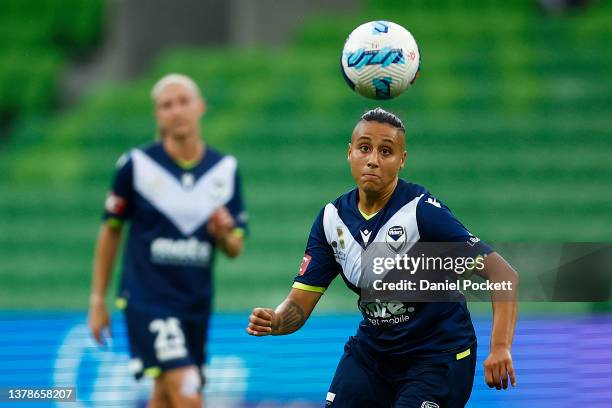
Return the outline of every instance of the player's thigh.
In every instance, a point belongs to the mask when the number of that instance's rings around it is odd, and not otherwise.
[[[333,379],[326,397],[326,406],[336,408],[390,408],[392,400],[391,396],[392,391],[389,383],[385,381],[379,375],[369,368],[347,347],[338,365]]]
[[[202,381],[198,367],[192,365],[173,369],[165,371],[161,377],[165,391],[173,407],[198,408],[202,406]]]
[[[409,377],[397,385],[396,398],[393,408],[463,408],[467,403],[471,394],[474,378],[476,354],[470,356],[450,363],[428,364],[418,365],[411,369]]]
[[[151,398],[149,402],[148,408],[171,408],[170,401],[167,394],[163,383],[161,378],[156,378],[154,382],[152,394]]]

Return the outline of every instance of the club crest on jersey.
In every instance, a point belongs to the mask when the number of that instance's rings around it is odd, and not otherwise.
[[[421,406],[421,408],[440,408],[440,406],[436,403],[429,401],[424,401]]]
[[[217,179],[212,181],[210,188],[211,193],[215,199],[222,201],[230,194],[230,188],[224,180],[220,179]]]
[[[406,233],[404,227],[400,226],[393,226],[388,229],[385,239],[388,246],[394,251],[398,253],[405,247],[406,243]]]

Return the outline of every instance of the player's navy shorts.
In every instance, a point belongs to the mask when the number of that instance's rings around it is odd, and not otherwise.
[[[326,398],[326,406],[336,408],[461,408],[467,404],[471,393],[474,378],[476,358],[476,344],[460,353],[451,360],[435,363],[415,360],[411,363],[399,366],[389,366],[375,360],[372,356],[365,354],[352,337],[346,344],[344,354],[339,363]]]
[[[125,310],[125,314],[128,338],[131,355],[130,369],[138,380],[144,375],[155,378],[165,371],[177,368],[194,365],[198,368],[203,381],[202,369],[205,362],[205,348],[208,326],[208,318],[202,319],[192,319],[180,318],[169,312],[150,311],[143,307],[130,304]]]

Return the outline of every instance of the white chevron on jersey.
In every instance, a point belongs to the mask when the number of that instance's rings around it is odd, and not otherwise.
[[[180,230],[186,236],[190,235],[200,227],[210,216],[215,210],[228,203],[234,193],[234,184],[237,161],[233,156],[227,156],[222,159],[211,168],[190,188],[184,188],[179,180],[139,149],[135,149],[130,153],[133,161],[134,176],[134,187],[137,192],[148,201]]]
[[[385,238],[388,231],[391,227],[399,226],[403,227],[406,234],[406,239],[407,245],[402,252],[408,251],[420,238],[416,215],[417,204],[424,195],[419,195],[401,208],[387,220],[377,233],[372,242],[381,243],[386,243]],[[340,258],[336,256],[336,261],[341,265],[343,274],[349,282],[358,287],[361,276],[361,257],[363,249],[350,232],[347,234],[343,234],[345,245],[345,257]],[[323,218],[323,225],[327,242],[331,245],[333,241],[339,242],[338,232],[338,228],[350,231],[339,215],[336,207],[330,203],[325,206]]]
[[[420,237],[416,215],[417,204],[424,195],[421,194],[402,207],[392,216],[385,223],[380,229],[375,237],[374,242],[385,242],[385,236],[387,233],[388,229],[394,226],[403,226],[407,236],[406,238],[407,242],[413,244],[418,241]]]
[[[338,215],[338,211],[334,204],[328,203],[325,208],[323,218],[323,225],[327,241],[330,245],[334,240],[338,241],[338,228],[344,229],[347,233],[343,235],[345,246],[344,252],[347,255],[342,259],[335,258],[342,268],[344,275],[351,284],[357,285],[361,272],[361,252],[363,248],[354,238],[349,229]]]

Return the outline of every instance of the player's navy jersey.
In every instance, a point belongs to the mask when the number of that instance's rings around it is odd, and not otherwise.
[[[374,216],[366,217],[358,210],[358,190],[354,189],[328,204],[321,210],[313,225],[299,273],[292,287],[322,293],[339,273],[349,288],[361,295],[362,284],[361,254],[371,243],[385,243],[388,234],[399,231],[406,235],[404,239],[407,243],[428,242],[464,242],[473,254],[487,254],[492,250],[468,231],[453,215],[448,208],[434,197],[424,187],[400,180],[388,203]],[[366,302],[360,297],[358,305],[363,317],[356,335],[356,340],[367,349],[391,358],[453,358],[470,347],[476,340],[474,331],[465,300],[461,294],[459,302]]]
[[[141,149],[134,149],[120,158],[112,189],[107,198],[104,217],[111,223],[130,221],[130,228],[123,259],[123,273],[118,295],[130,304],[135,303],[146,307],[150,310],[170,311],[178,316],[200,316],[207,313],[212,293],[212,270],[215,254],[215,240],[207,231],[207,222],[214,211],[223,206],[227,208],[236,221],[236,226],[244,231],[246,227],[246,218],[241,197],[241,189],[236,159],[228,155],[222,155],[207,145],[204,157],[201,161],[188,169],[179,165],[165,151],[161,143],[156,143]]]

